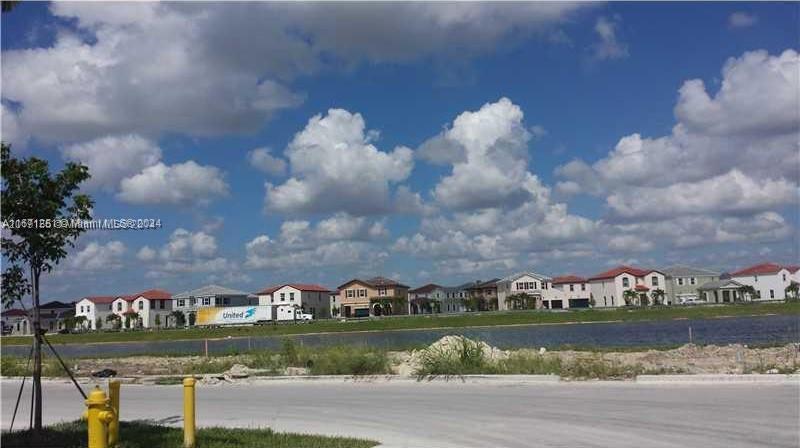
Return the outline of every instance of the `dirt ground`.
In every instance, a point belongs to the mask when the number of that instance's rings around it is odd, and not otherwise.
[[[779,373],[800,372],[800,344],[790,344],[778,347],[762,348],[751,348],[737,344],[722,346],[698,346],[688,344],[672,350],[653,350],[631,352],[550,351],[539,349],[522,349],[519,353],[559,358],[566,363],[582,359],[606,362],[623,366],[640,366],[648,370],[679,372],[689,374]],[[165,375],[178,375],[188,373],[221,373],[229,371],[233,367],[238,371],[245,370],[249,359],[247,355],[213,357],[208,359],[199,356],[169,357],[138,356],[115,359],[82,359],[74,361],[72,367],[79,376],[89,376],[92,372],[107,368],[115,369],[120,376]],[[388,352],[392,369],[396,374],[411,376],[418,365],[419,351]],[[502,350],[487,345],[483,349],[490,359],[504,359],[515,352]],[[448,349],[454,341],[444,338],[431,346],[436,349]],[[275,372],[291,375],[305,375],[305,369],[290,367],[283,372]]]

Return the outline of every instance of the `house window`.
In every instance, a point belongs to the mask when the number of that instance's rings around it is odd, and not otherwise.
[[[783,283],[784,282],[786,282],[786,274],[782,274]]]
[[[651,282],[652,286],[658,286],[658,277],[656,276],[652,276],[651,278]]]
[[[605,295],[603,298],[604,306],[607,306],[607,299]]]
[[[367,290],[365,289],[359,289],[358,292],[358,296],[361,297],[366,297],[367,295]]]
[[[346,290],[346,297],[349,298],[353,298],[354,296],[354,290]]]
[[[682,278],[678,278],[677,281],[678,285],[680,286],[684,285],[684,279]]]
[[[770,289],[770,298],[773,299],[775,298],[775,294],[773,289]]]
[[[757,282],[758,282],[758,276],[754,276],[754,281]]]
[[[585,291],[586,284],[585,286],[585,284],[581,284],[581,291]]]
[[[165,304],[166,300],[160,300],[159,303],[159,308],[161,309],[165,309]]]
[[[387,289],[385,288],[382,288],[378,289],[378,295],[381,296],[386,296],[387,294]],[[364,291],[364,296],[366,296],[366,290],[362,290]]]
[[[185,299],[178,299],[177,302],[177,306],[180,307],[184,307],[185,305]]]
[[[281,301],[285,301],[285,293],[280,293],[280,299]]]
[[[690,283],[691,285],[695,285],[696,283],[696,279],[695,277],[691,277],[690,279]]]
[[[270,302],[273,303],[274,303],[274,297],[270,296]]]
[[[188,300],[190,300],[189,302],[190,306],[195,306],[196,302],[196,299],[193,297]]]
[[[571,284],[570,283],[569,288],[571,292],[574,291],[574,286],[575,285]]]
[[[622,280],[622,286],[625,287],[629,287],[629,279],[627,277],[623,277]]]
[[[290,301],[294,301],[294,293],[292,292],[289,293]]]
[[[122,311],[122,304],[123,303],[119,302],[117,304],[117,311]]]
[[[203,301],[203,305],[206,306],[210,306],[211,304],[211,299],[210,297],[206,297],[202,299]]]

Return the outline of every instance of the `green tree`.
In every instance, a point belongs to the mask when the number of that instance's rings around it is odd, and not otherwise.
[[[738,290],[743,301],[746,298],[751,301],[760,298],[760,293],[751,285],[744,285],[740,287],[739,286]]]
[[[3,206],[3,221],[11,224],[2,238],[2,254],[6,261],[5,278],[9,279],[8,288],[17,295],[21,287],[10,279],[19,280],[21,271],[28,274],[27,282],[32,300],[32,309],[34,333],[33,374],[34,402],[34,429],[37,434],[42,431],[42,403],[41,374],[42,368],[40,302],[40,278],[67,256],[67,248],[74,247],[75,240],[85,230],[79,226],[55,225],[73,220],[90,219],[92,202],[89,196],[77,193],[80,184],[90,177],[88,167],[68,161],[62,171],[51,175],[47,161],[34,157],[18,159],[11,156],[10,146],[3,143],[0,147],[0,173],[2,177],[2,189],[0,200]],[[17,226],[16,223],[31,224]]]
[[[101,330],[103,327],[103,320],[101,317],[97,317],[95,323],[95,329],[97,330]]]
[[[627,307],[635,304],[639,298],[639,294],[635,291],[631,289],[623,291],[623,298]]]
[[[665,295],[665,291],[657,288],[651,291],[650,296],[651,296],[653,305],[659,305],[663,304],[664,299]]]
[[[785,289],[785,296],[787,301],[792,300],[796,300],[800,299],[800,284],[795,281],[791,281],[789,285]]]
[[[196,316],[194,312],[190,312],[189,314],[188,312],[188,322],[189,326],[194,326],[196,321]]]
[[[154,322],[155,326],[160,328],[161,326],[161,316],[160,314],[156,314],[154,318]]]
[[[113,313],[106,316],[106,322],[111,323],[112,327],[112,329],[119,330],[121,326],[121,319],[119,315]]]
[[[86,316],[80,315],[82,316],[78,316],[74,317],[74,327],[72,328],[76,328],[85,329],[86,324],[88,320]]]
[[[171,315],[174,319],[176,328],[177,327],[181,327],[185,326],[186,322],[186,318],[185,314],[181,311],[177,310],[170,312],[170,317]]]

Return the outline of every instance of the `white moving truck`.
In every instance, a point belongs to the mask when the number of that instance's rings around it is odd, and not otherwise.
[[[197,312],[196,321],[195,325],[234,325],[261,324],[271,322],[288,322],[292,321],[301,322],[311,321],[313,319],[312,315],[305,313],[300,309],[296,309],[291,306],[281,306],[265,305],[263,306],[212,307],[208,308],[200,308]]]

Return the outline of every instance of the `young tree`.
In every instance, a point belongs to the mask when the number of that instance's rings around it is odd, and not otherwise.
[[[155,326],[160,328],[161,324],[161,316],[160,314],[156,314],[154,317],[154,322]]]
[[[0,144],[0,173],[2,177],[2,190],[0,197],[3,207],[3,221],[11,224],[2,238],[2,253],[6,261],[4,280],[9,278],[9,285],[3,285],[5,295],[5,288],[19,288],[10,279],[19,279],[21,271],[27,274],[27,282],[32,299],[32,312],[34,332],[33,377],[34,399],[34,428],[37,434],[42,430],[42,407],[41,374],[42,369],[40,303],[40,278],[67,256],[67,248],[73,247],[76,239],[85,230],[79,226],[57,225],[76,220],[90,219],[92,202],[88,195],[77,194],[78,185],[90,177],[87,167],[69,161],[61,172],[51,175],[47,161],[37,158],[18,159],[11,156],[10,145]]]
[[[653,301],[653,305],[658,305],[663,304],[663,302],[665,295],[665,291],[661,289],[655,289],[651,291],[651,297]]]
[[[80,315],[82,316],[76,316],[74,319],[74,324],[73,328],[80,328],[81,330],[85,329],[86,324],[87,320],[87,318],[88,317]]]
[[[626,306],[634,305],[639,297],[639,296],[637,292],[633,290],[630,289],[623,292],[623,298],[626,304]]]
[[[800,296],[800,284],[795,281],[791,281],[789,285],[785,289],[785,296],[787,301],[792,300],[797,300]]]
[[[194,326],[196,321],[196,316],[194,312],[190,312],[189,314],[188,312],[188,322],[189,326]]]
[[[750,301],[761,298],[759,292],[751,285],[744,285],[740,287],[739,286],[738,290],[743,301],[744,301],[746,297]]]
[[[111,323],[112,327],[112,329],[119,330],[121,325],[121,319],[119,315],[113,313],[106,316],[106,322]]]
[[[183,327],[186,323],[186,318],[183,312],[178,310],[177,310],[170,312],[170,317],[171,315],[174,319],[175,325],[177,327]]]
[[[103,320],[101,317],[97,317],[95,323],[95,329],[97,330],[101,330],[103,327]]]

